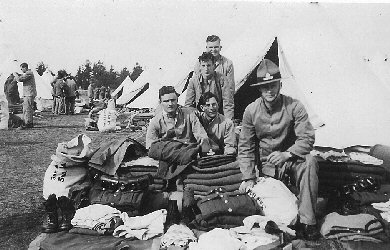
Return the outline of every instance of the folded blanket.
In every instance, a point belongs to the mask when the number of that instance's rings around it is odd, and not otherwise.
[[[242,172],[238,169],[233,169],[235,170],[229,170],[213,173],[202,173],[198,172],[189,174],[185,177],[188,179],[200,179],[209,180],[216,179],[229,176],[240,173]]]
[[[195,191],[194,192],[196,195],[196,191],[207,192],[208,192],[217,188],[222,187],[227,191],[234,191],[238,190],[239,186],[240,186],[241,182],[240,183],[228,185],[220,186],[211,186],[195,184],[187,184],[184,186],[191,189]]]
[[[144,172],[146,171],[157,172],[157,169],[159,168],[152,166],[134,166],[132,167],[126,168],[126,172]]]
[[[195,184],[211,186],[222,186],[240,183],[242,182],[242,173],[238,173],[233,175],[232,175],[216,179],[188,179],[188,178],[184,180],[184,184]]]
[[[192,168],[198,172],[201,173],[213,173],[222,172],[228,170],[240,170],[239,165],[237,161],[226,164],[217,166],[210,166],[204,167],[206,166],[193,165]]]
[[[208,166],[218,166],[227,164],[235,161],[236,160],[236,156],[232,155],[212,155],[214,156],[202,157],[199,161],[198,160],[199,166],[203,167],[203,166],[207,167]]]

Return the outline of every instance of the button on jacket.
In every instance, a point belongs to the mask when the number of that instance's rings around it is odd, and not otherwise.
[[[213,149],[218,148],[217,154],[236,154],[236,138],[234,130],[234,126],[233,122],[229,119],[218,113],[215,118],[210,121],[204,112],[196,112],[196,113],[208,136],[210,140],[209,141]]]
[[[23,96],[25,96],[36,97],[37,93],[36,89],[36,85],[34,75],[33,73],[30,69],[18,77],[18,81],[23,82]]]
[[[261,97],[249,105],[244,112],[238,150],[238,156],[241,170],[243,173],[243,179],[250,179],[255,177],[255,154],[259,154],[260,157],[265,157],[274,151],[287,151],[300,158],[304,159],[307,154],[312,150],[315,139],[314,129],[309,120],[308,115],[303,105],[299,101],[287,96],[281,95],[278,103],[272,108],[274,109],[269,111]],[[257,140],[259,144],[258,152],[255,152],[255,144]]]
[[[186,98],[185,103],[185,107],[191,107],[196,108],[198,105],[200,97],[203,93],[207,92],[211,92],[217,96],[220,109],[220,113],[223,113],[226,118],[233,119],[234,117],[234,93],[231,89],[230,85],[230,81],[223,75],[215,71],[214,74],[208,82],[208,80],[204,81],[203,77],[200,73],[195,74],[190,80],[188,85]]]
[[[156,116],[152,118],[148,127],[146,137],[146,148],[150,148],[150,145],[155,141],[159,139],[164,137],[168,137],[174,139],[182,139],[185,141],[193,143],[198,142],[202,139],[208,139],[207,134],[201,124],[199,120],[194,113],[194,109],[179,106],[177,109],[175,118],[171,118],[167,116],[166,112],[159,112]],[[174,133],[173,135],[168,133]]]

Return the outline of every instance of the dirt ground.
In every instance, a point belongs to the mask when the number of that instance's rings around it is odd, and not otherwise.
[[[129,136],[144,144],[144,132],[131,132],[127,129],[113,133],[105,133],[84,131],[84,119],[88,116],[84,114],[69,116],[63,115],[59,116],[55,116],[49,112],[42,112],[42,118],[34,118],[34,128],[27,130],[0,130],[0,189],[1,193],[0,200],[0,249],[27,249],[29,244],[35,237],[39,235],[43,215],[42,198],[42,186],[44,174],[51,161],[50,156],[54,154],[58,143],[68,141],[82,132],[92,139],[92,147],[97,148],[103,142],[108,140],[120,138],[124,136]]]

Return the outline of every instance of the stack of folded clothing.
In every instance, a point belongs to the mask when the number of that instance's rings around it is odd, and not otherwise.
[[[220,155],[216,156],[212,156],[201,158],[196,166],[193,166],[193,171],[187,174],[184,183],[187,188],[194,190],[194,194],[198,197],[206,196],[211,191],[218,188],[223,188],[227,192],[232,192],[237,191],[242,181],[242,174],[239,167],[238,162],[236,162],[234,156],[226,155]]]
[[[71,222],[74,228],[70,230],[71,233],[75,233],[95,235],[104,234],[108,235],[112,233],[116,227],[120,224],[120,218],[121,212],[118,210],[107,205],[95,204],[87,207],[81,208],[77,210]]]
[[[138,159],[123,163],[118,170],[118,174],[125,174],[131,176],[141,176],[146,174],[150,174],[153,178],[153,183],[149,186],[149,190],[152,191],[161,192],[165,190],[167,186],[167,181],[160,178],[156,177],[157,170],[159,165],[159,162],[149,157],[140,157]]]

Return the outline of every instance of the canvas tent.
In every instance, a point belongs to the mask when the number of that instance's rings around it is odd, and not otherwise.
[[[135,84],[139,85],[143,85],[148,84],[148,88],[137,98],[126,106],[129,108],[156,108],[159,104],[158,92],[161,87],[164,80],[164,71],[161,69],[155,70],[145,69],[141,74],[135,81]]]
[[[35,81],[36,85],[37,95],[38,98],[47,99],[52,99],[51,91],[52,87],[51,88],[50,82],[45,76],[44,78],[45,72],[41,77],[37,72],[33,72],[34,74]]]
[[[342,34],[331,23],[319,5],[310,5],[290,6],[286,4],[281,8],[277,5],[270,4],[264,7],[261,13],[263,22],[260,26],[256,24],[248,25],[247,30],[230,45],[224,54],[233,61],[235,70],[236,91],[235,98],[235,118],[240,118],[246,106],[260,96],[258,91],[249,85],[255,81],[257,66],[264,57],[268,57],[279,65],[283,79],[282,93],[295,97],[303,102],[316,129],[316,145],[340,148],[356,145],[390,144],[390,102],[389,93],[385,88],[378,77],[364,63],[358,53],[342,38]]]
[[[119,87],[114,90],[111,94],[113,97],[117,95],[119,96],[121,96],[117,94],[123,93],[122,94],[129,90],[130,89],[133,82],[128,75],[122,82]]]
[[[134,82],[132,81],[128,75],[125,80],[122,83],[112,94],[113,97],[121,91],[122,91],[122,93],[118,99],[116,100],[116,104],[120,105],[124,105],[132,101],[145,91],[146,88],[147,90],[148,85],[144,84],[146,83]]]

